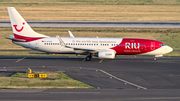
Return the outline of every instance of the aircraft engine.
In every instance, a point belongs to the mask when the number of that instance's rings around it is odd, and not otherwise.
[[[105,50],[107,51],[102,51],[98,52],[98,58],[103,59],[114,59],[115,57],[115,53],[117,53],[113,50]]]

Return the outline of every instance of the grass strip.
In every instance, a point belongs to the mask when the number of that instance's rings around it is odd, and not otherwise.
[[[58,88],[67,89],[92,89],[95,87],[90,86],[79,81],[75,80],[71,78],[65,74],[61,72],[60,73],[54,72],[36,71],[35,71],[32,73],[39,74],[47,74],[48,77],[46,78],[27,78],[28,74],[27,72],[21,73],[23,72],[18,72],[10,77],[0,77],[0,88],[9,89],[25,89],[23,88],[32,89],[60,89]]]

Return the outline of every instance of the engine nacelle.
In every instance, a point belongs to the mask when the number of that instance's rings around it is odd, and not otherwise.
[[[115,57],[115,53],[117,53],[113,50],[104,50],[106,51],[102,51],[98,52],[98,58],[103,59],[114,59]]]

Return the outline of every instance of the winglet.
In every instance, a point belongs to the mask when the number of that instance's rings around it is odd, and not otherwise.
[[[65,47],[68,47],[66,45],[61,38],[57,35],[56,37],[57,37],[61,45],[60,49],[57,51],[59,51]]]
[[[66,46],[62,39],[57,35],[56,37],[57,37],[62,46]]]
[[[74,38],[74,36],[71,32],[71,31],[68,30],[69,34],[71,38]]]

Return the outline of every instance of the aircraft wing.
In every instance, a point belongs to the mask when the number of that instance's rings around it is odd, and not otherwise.
[[[61,44],[62,45],[59,50],[63,49],[65,47],[74,49],[76,52],[81,53],[87,52],[90,53],[95,53],[99,51],[100,51],[102,50],[88,48],[76,47],[67,46],[59,36],[56,36]]]
[[[73,48],[74,50],[78,52],[78,51],[91,53],[95,53],[101,50],[88,48],[75,47],[71,47],[67,46],[70,48]]]

